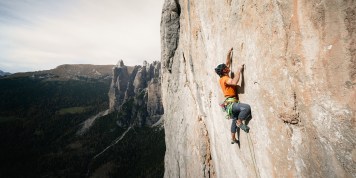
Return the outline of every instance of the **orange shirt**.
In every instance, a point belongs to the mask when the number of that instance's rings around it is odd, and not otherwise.
[[[228,85],[227,82],[230,79],[229,76],[224,76],[222,77],[221,77],[219,82],[225,97],[232,97],[237,96],[236,93],[236,86],[232,85]]]

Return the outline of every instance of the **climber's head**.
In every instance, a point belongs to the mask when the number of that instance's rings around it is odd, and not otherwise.
[[[227,64],[220,64],[215,68],[215,72],[221,77],[225,75],[229,75],[227,74],[231,71],[230,70],[226,65]]]

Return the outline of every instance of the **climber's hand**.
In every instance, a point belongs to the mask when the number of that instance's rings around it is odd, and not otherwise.
[[[228,51],[228,55],[229,53],[230,55],[233,50],[233,48],[232,48]]]
[[[226,60],[226,66],[229,68],[232,62],[232,52],[233,48],[231,48],[228,52]]]

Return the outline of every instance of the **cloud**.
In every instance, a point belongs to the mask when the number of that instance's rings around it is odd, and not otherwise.
[[[143,60],[151,61],[156,60],[160,60],[160,17],[163,0],[133,0],[129,1],[117,0],[93,1],[95,0],[59,1],[50,0],[48,1],[12,1],[0,2],[0,69],[4,71],[14,72],[40,70],[50,69],[62,64],[84,63],[87,64],[115,64],[119,59],[123,59],[126,65],[135,65],[142,64]]]

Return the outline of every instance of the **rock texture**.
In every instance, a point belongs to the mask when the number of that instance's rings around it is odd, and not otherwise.
[[[124,111],[124,113],[128,116],[126,120],[118,121],[118,125],[126,126],[130,125],[141,126],[152,125],[159,121],[164,112],[161,97],[161,80],[160,71],[161,67],[160,62],[155,62],[148,64],[145,60],[143,66],[137,66],[131,67],[125,66],[121,59],[113,69],[113,78],[109,93],[109,98],[110,112],[116,110]]]
[[[318,0],[260,1],[245,1],[231,0],[217,1],[165,0],[162,15],[161,27],[162,63],[162,89],[163,105],[165,109],[164,122],[166,133],[165,177],[356,177],[356,137],[355,120],[356,102],[355,15],[355,0],[337,1]],[[225,61],[227,50],[233,46],[233,68],[242,63],[246,64],[243,86],[239,89],[241,102],[251,104],[253,117],[249,124],[251,128],[250,134],[240,133],[240,147],[230,144],[229,120],[224,119],[224,114],[218,105],[223,99],[218,83],[218,77],[214,72],[214,68]]]

